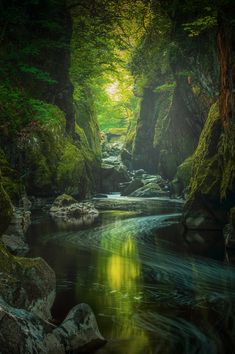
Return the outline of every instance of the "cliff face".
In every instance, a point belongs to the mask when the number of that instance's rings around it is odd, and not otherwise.
[[[72,33],[72,20],[65,1],[58,0],[48,1],[41,0],[36,2],[27,1],[21,4],[14,5],[4,4],[0,19],[3,25],[6,17],[9,21],[6,26],[1,43],[0,59],[3,70],[3,80],[0,87],[0,98],[1,102],[0,127],[1,134],[0,143],[5,160],[0,159],[0,165],[3,171],[3,184],[7,189],[12,190],[17,179],[26,189],[29,194],[45,196],[65,192],[83,197],[94,188],[94,176],[98,168],[99,150],[99,133],[95,126],[96,122],[88,117],[88,126],[81,126],[75,123],[75,112],[73,98],[73,87],[70,81],[69,73],[70,65],[70,41]],[[5,164],[9,164],[9,169],[3,168]],[[14,178],[10,172],[15,171]],[[16,20],[20,17],[21,21]]]
[[[218,92],[218,63],[215,42],[215,37],[213,33],[203,38],[203,50],[200,48],[201,44],[199,40],[195,38],[193,45],[185,44],[182,38],[178,38],[179,34],[177,32],[172,34],[173,38],[177,43],[176,48],[171,49],[172,43],[168,44],[169,59],[167,73],[163,80],[157,85],[160,75],[156,72],[155,83],[144,89],[141,105],[140,113],[137,121],[135,138],[133,144],[132,154],[133,156],[133,166],[135,169],[142,168],[149,172],[156,172],[169,179],[173,179],[176,173],[178,166],[188,157],[192,154],[197,146],[198,140],[211,104],[213,103]],[[212,59],[213,65],[209,64]],[[208,46],[208,50],[204,49]]]
[[[235,202],[235,196],[234,192],[235,182],[235,123],[234,119],[235,109],[234,91],[235,77],[235,34],[234,27],[231,26],[230,17],[234,7],[231,5],[221,9],[219,20],[218,42],[220,69],[220,95],[218,105],[212,107],[202,134],[196,151],[193,158],[193,170],[190,188],[190,197],[186,209],[186,222],[190,228],[192,226],[188,219],[193,217],[194,221],[196,216],[203,215],[205,221],[199,227],[206,226],[207,228],[214,224],[219,228],[227,221],[229,211]]]

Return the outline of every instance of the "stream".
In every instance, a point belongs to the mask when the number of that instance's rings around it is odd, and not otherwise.
[[[235,268],[226,262],[221,237],[217,232],[207,236],[206,242],[202,242],[200,235],[183,237],[180,221],[183,203],[176,200],[151,198],[150,207],[143,209],[140,215],[140,203],[135,209],[135,201],[123,197],[121,210],[103,210],[93,225],[75,225],[55,222],[48,213],[36,209],[33,213],[33,221],[28,231],[27,236],[30,247],[30,256],[42,256],[55,271],[57,279],[57,296],[52,311],[55,321],[59,323],[73,306],[82,302],[88,303],[95,313],[101,333],[108,341],[107,345],[95,352],[99,354],[161,354],[232,353],[235,349]],[[118,203],[118,197],[113,196],[110,200],[110,209]],[[214,238],[213,246],[209,246],[211,238]],[[128,207],[124,208],[125,203]]]

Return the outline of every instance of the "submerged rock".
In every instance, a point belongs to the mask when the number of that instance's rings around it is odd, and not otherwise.
[[[93,222],[99,213],[97,209],[95,208],[93,203],[87,202],[79,202],[75,199],[68,195],[64,194],[56,198],[50,210],[50,214],[51,214],[53,218],[57,218],[67,222],[73,222],[77,223],[78,220],[79,222],[79,218],[85,219],[89,218],[89,225],[92,219]]]

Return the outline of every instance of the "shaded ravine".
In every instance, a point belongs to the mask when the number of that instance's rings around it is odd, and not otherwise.
[[[126,353],[130,354],[171,353],[224,353],[235,348],[234,337],[235,269],[223,262],[223,254],[216,253],[217,260],[193,255],[180,230],[180,206],[175,205],[172,209],[172,202],[164,201],[164,206],[158,215],[139,216],[133,211],[104,211],[93,226],[76,227],[71,225],[57,224],[48,216],[36,214],[28,235],[31,245],[31,255],[42,255],[54,269],[57,276],[57,298],[53,310],[55,319],[60,322],[70,307],[80,302],[86,302],[91,305],[96,315],[102,333],[108,340],[108,344],[97,353]],[[168,204],[169,214],[165,214]],[[178,208],[178,214],[173,211]]]

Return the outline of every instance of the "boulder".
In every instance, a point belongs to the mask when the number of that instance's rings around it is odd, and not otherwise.
[[[31,214],[30,210],[31,206],[31,202],[29,200],[25,194],[19,201],[19,207],[12,207],[13,213],[9,225],[3,236],[0,238],[8,250],[15,255],[19,255],[21,256],[25,255],[28,251],[28,246],[25,240],[25,235],[28,228],[31,223]]]
[[[134,179],[130,182],[127,184],[122,193],[123,196],[125,196],[129,195],[138,189],[142,187],[143,187],[144,183],[143,182],[140,178],[136,178]]]
[[[90,352],[106,343],[105,339],[102,337],[99,331],[95,316],[90,307],[86,304],[79,304],[72,309],[67,316],[60,326],[53,331],[53,335],[65,346],[66,352],[72,352],[78,350],[83,352]]]
[[[3,234],[1,237],[1,239],[4,245],[8,251],[14,255],[24,256],[29,251],[29,247],[27,243],[20,237],[16,236],[18,235],[13,235]]]
[[[226,212],[224,209],[216,207],[216,204],[211,204],[206,202],[205,200],[201,199],[201,203],[195,201],[189,205],[189,201],[185,206],[186,211],[184,214],[184,223],[187,229],[192,230],[222,230],[225,224],[226,216]]]
[[[138,189],[134,192],[129,195],[132,197],[167,197],[169,196],[169,192],[163,191],[160,186],[156,183],[149,183]]]
[[[146,174],[145,170],[141,169],[137,170],[135,170],[134,173],[135,177],[141,177],[145,174]]]
[[[87,202],[79,202],[75,199],[69,195],[63,194],[55,199],[54,203],[50,209],[50,213],[53,218],[63,220],[64,222],[68,222],[77,224],[78,220],[80,222],[78,224],[83,224],[83,219],[85,222],[88,218],[88,224],[91,224],[99,214],[98,210],[95,208],[93,203]]]
[[[143,174],[142,177],[143,184],[145,185],[149,183],[155,183],[160,185],[161,187],[165,185],[166,182],[163,179],[160,175],[155,175]]]
[[[10,354],[14,353],[21,354],[32,354],[36,353],[43,354],[64,354],[73,351],[86,352],[97,348],[106,343],[106,342],[99,332],[95,317],[89,306],[85,304],[81,304],[72,309],[60,326],[56,327],[37,316],[24,309],[17,309],[7,304],[4,300],[0,298],[0,345],[1,351],[5,354]]]
[[[123,166],[121,165],[117,166],[113,166],[109,164],[104,164],[103,162],[101,169],[101,192],[106,193],[107,193],[115,191],[115,192],[120,191],[120,183],[122,183],[130,181],[130,178],[128,174],[127,169]]]
[[[39,258],[31,259],[32,258],[15,257],[6,250],[2,243],[0,243],[0,293],[3,299],[11,306],[29,310],[42,318],[47,319],[51,317],[50,310],[54,300],[55,294],[55,285],[56,287],[55,273],[43,259]]]

